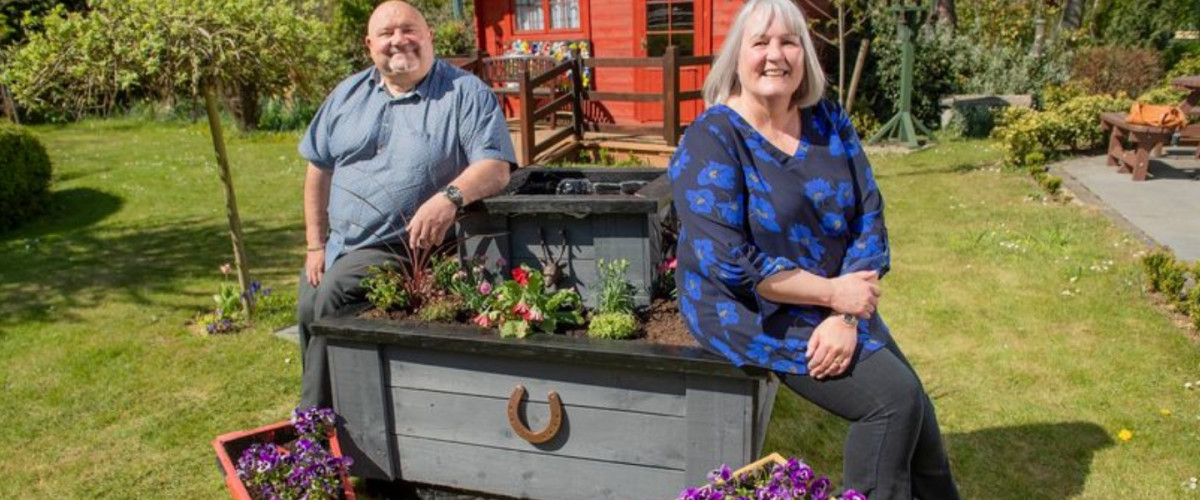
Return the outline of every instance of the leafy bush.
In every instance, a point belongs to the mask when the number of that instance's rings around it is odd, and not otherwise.
[[[635,336],[638,331],[638,320],[633,314],[612,312],[596,314],[592,317],[589,323],[587,336],[597,338],[620,339],[626,339]]]
[[[635,287],[626,280],[625,275],[630,263],[624,258],[605,263],[601,258],[598,262],[601,286],[596,298],[596,312],[588,326],[588,336],[607,338],[629,338],[637,333],[637,318],[633,315]]]
[[[44,147],[37,138],[23,127],[5,124],[0,126],[0,231],[15,227],[42,213],[48,208],[50,197],[49,189],[52,170],[50,159]]]
[[[1157,85],[1163,76],[1163,69],[1160,55],[1154,50],[1112,46],[1088,48],[1079,51],[1072,62],[1072,79],[1088,92],[1095,94],[1112,94],[1123,93],[1135,96]]]
[[[258,129],[272,131],[281,131],[300,130],[306,127],[318,111],[319,105],[304,99],[296,99],[288,100],[271,97],[262,102],[262,109],[259,116]]]
[[[1161,293],[1173,304],[1179,304],[1183,296],[1183,288],[1186,283],[1188,270],[1187,266],[1177,260],[1173,253],[1167,250],[1159,248],[1143,257],[1142,262],[1143,269],[1147,277],[1147,284],[1151,291]]]
[[[389,311],[407,308],[410,304],[411,298],[408,292],[403,285],[404,278],[397,265],[388,263],[381,266],[371,266],[368,270],[368,275],[362,280],[361,285],[366,291],[366,298],[374,307],[382,311]]]
[[[1102,145],[1106,138],[1099,124],[1099,113],[1107,111],[1127,111],[1133,102],[1124,96],[1092,95],[1080,95],[1059,103],[1058,98],[1052,95],[1044,112],[1022,108],[1008,108],[1001,113],[998,126],[993,132],[993,137],[999,140],[1005,153],[1004,162],[1010,166],[1019,167],[1028,165],[1027,158],[1034,153],[1040,153],[1045,160],[1052,160],[1059,157],[1063,151],[1084,150]]]

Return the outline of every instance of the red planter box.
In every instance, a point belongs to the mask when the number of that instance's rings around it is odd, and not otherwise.
[[[236,470],[236,463],[244,451],[252,445],[262,443],[272,443],[281,446],[299,437],[290,421],[283,421],[247,431],[238,431],[218,436],[212,443],[227,486],[234,500],[253,500],[245,486],[238,477]],[[343,499],[348,500],[356,500],[352,485],[344,467],[340,473],[343,487]],[[336,457],[343,457],[336,433],[332,433],[329,440],[329,451]]]

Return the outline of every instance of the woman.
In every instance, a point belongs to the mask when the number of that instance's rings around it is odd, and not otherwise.
[[[849,118],[835,105],[822,99],[825,83],[802,13],[791,0],[750,0],[740,11],[702,89],[709,109],[690,126],[668,169],[680,224],[677,279],[682,313],[690,331],[700,343],[738,365],[754,365],[774,370],[788,387],[815,404],[852,422],[844,447],[844,485],[876,499],[958,499],[931,401],[875,309],[880,297],[879,278],[888,271],[890,258],[880,194]]]

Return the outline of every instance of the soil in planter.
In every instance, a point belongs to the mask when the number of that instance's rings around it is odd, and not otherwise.
[[[658,344],[698,347],[699,345],[690,334],[683,322],[678,309],[678,304],[676,300],[655,299],[649,308],[641,314],[642,323],[641,328],[641,334],[629,341]],[[416,316],[406,311],[397,311],[385,312],[371,307],[358,316],[369,319],[416,320]],[[587,337],[586,328],[572,328],[561,332],[566,335],[580,337]],[[454,324],[471,324],[469,317],[460,317]]]

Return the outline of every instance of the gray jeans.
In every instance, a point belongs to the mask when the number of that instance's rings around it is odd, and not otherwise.
[[[395,262],[400,258],[394,253],[385,249],[369,248],[352,251],[339,257],[325,273],[322,280],[316,288],[309,284],[305,270],[301,271],[298,297],[297,312],[300,345],[303,368],[300,407],[305,408],[314,406],[333,407],[327,356],[327,339],[323,336],[313,336],[309,328],[312,323],[345,307],[365,302],[365,291],[360,284],[371,266],[378,266],[388,262]]]
[[[872,500],[906,499],[937,500],[956,500],[960,497],[953,479],[932,403],[915,372],[895,342],[850,367],[847,374],[836,378],[816,380],[808,376],[780,374],[783,383],[807,400],[828,411],[851,422],[844,446],[844,488],[857,490]]]

